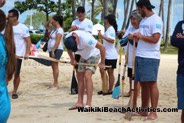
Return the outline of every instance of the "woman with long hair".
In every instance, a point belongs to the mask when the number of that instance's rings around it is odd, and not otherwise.
[[[61,58],[63,52],[63,48],[62,43],[64,33],[63,30],[63,17],[61,16],[56,15],[54,16],[45,24],[45,28],[49,30],[51,30],[50,36],[49,37],[48,46],[47,50],[48,49],[50,57],[54,58],[58,60]],[[59,71],[58,62],[53,62],[52,65],[54,81],[52,86],[50,87],[56,87],[58,88],[59,86],[58,81]],[[51,22],[52,26],[49,25]]]
[[[15,56],[15,45],[13,39],[13,32],[12,25],[10,22],[6,23],[6,16],[2,10],[0,10],[0,123],[6,123],[8,119],[10,112],[10,99],[8,93],[7,87],[8,83],[12,78],[13,75],[15,71],[15,65],[16,61]],[[6,26],[5,32],[3,37],[3,35],[1,32],[3,31]]]
[[[105,21],[106,29],[107,29],[104,35],[100,34],[102,33],[100,31],[98,35],[99,37],[99,38],[103,39],[103,45],[105,46],[106,54],[105,65],[111,65],[112,67],[107,69],[108,74],[109,78],[109,88],[107,93],[104,93],[101,91],[98,92],[99,96],[100,94],[107,95],[111,95],[112,93],[112,91],[115,79],[114,74],[114,70],[116,67],[118,56],[118,54],[115,47],[116,39],[116,34],[118,26],[117,25],[115,16],[112,14],[110,14],[104,17]],[[101,76],[103,79],[103,71],[99,71],[101,72]]]

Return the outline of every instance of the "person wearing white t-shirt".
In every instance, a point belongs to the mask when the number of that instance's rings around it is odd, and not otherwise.
[[[62,28],[63,26],[63,17],[61,16],[56,15],[54,16],[45,24],[45,28],[49,30],[51,30],[51,31],[48,42],[48,47],[47,47],[49,54],[49,56],[58,60],[60,60],[61,57],[63,53],[63,47],[62,43],[63,39],[63,35],[64,33]],[[51,88],[54,87],[58,88],[59,86],[58,80],[59,72],[58,62],[52,62],[53,77],[54,79],[53,86],[52,84]],[[53,29],[49,24],[51,23],[53,27]]]
[[[104,68],[105,62],[105,47],[100,43],[89,33],[85,31],[77,30],[72,32],[70,32],[67,36],[66,34],[66,39],[64,43],[70,57],[71,63],[71,64],[75,66],[76,64],[76,62],[74,52],[78,52],[78,53],[81,57],[79,61],[80,63],[93,64],[97,64],[99,63],[100,55],[101,57],[101,61],[99,65],[99,67]],[[83,107],[84,86],[84,81],[86,82],[87,94],[87,99],[85,108],[86,107],[91,107],[92,98],[93,90],[92,74],[94,74],[96,69],[96,67],[94,66],[88,66],[78,65],[78,100],[76,104],[69,109],[69,110],[73,110],[78,108],[79,107]]]
[[[77,30],[82,30],[87,32],[92,33],[93,26],[93,22],[90,20],[86,18],[85,17],[85,8],[83,6],[79,6],[77,9],[77,16],[78,18],[73,21],[71,27],[68,31],[69,32]],[[78,63],[79,61],[81,56],[76,52],[75,55],[75,59]],[[76,65],[75,69],[76,67],[76,71],[77,77],[78,79],[78,70],[77,72],[78,65]]]
[[[133,34],[133,35],[137,40],[138,44],[136,52],[135,67],[135,81],[139,81],[141,85],[142,93],[142,108],[148,108],[149,106],[150,98],[151,100],[151,106],[153,109],[157,109],[158,103],[159,93],[157,85],[157,79],[158,71],[160,60],[160,46],[162,31],[162,26],[163,26],[161,18],[152,11],[153,8],[155,8],[150,2],[149,0],[140,0],[135,4],[137,4],[138,10],[141,15],[143,18],[140,23],[139,30],[140,31]],[[157,119],[157,112],[150,112],[148,115],[148,112],[140,112],[140,115],[145,116],[146,116],[145,120],[153,120]]]
[[[133,33],[138,32],[139,28],[139,25],[142,18],[138,11],[137,10],[133,10],[130,17],[131,24],[128,28],[123,36],[123,37],[120,41],[120,45],[123,46],[127,45],[126,46],[125,49],[127,53],[128,51],[128,70],[127,75],[129,78],[130,85],[130,89],[129,92],[124,95],[124,97],[130,97],[131,91],[131,89],[132,83],[131,83],[133,79],[132,76],[132,61],[133,55],[132,57],[133,53]],[[134,85],[134,90],[135,88],[134,94],[135,92],[134,97],[134,107],[137,107],[136,103],[137,101],[137,95],[141,95],[139,94],[140,92],[140,87],[139,83],[136,82]],[[127,41],[128,39],[128,43]]]
[[[107,71],[109,78],[109,88],[107,92],[108,93],[104,93],[101,91],[99,91],[98,94],[108,95],[112,94],[112,91],[115,79],[114,74],[114,70],[116,67],[117,62],[118,54],[115,47],[116,39],[117,25],[115,16],[112,14],[108,14],[110,15],[105,16],[105,24],[107,29],[104,35],[102,35],[100,31],[99,31],[98,35],[100,39],[103,39],[103,45],[105,46],[106,54],[105,65],[109,65],[113,67],[107,69]],[[100,71],[101,73],[101,78],[103,78],[104,73],[102,72],[104,71]]]
[[[29,30],[25,25],[18,22],[19,12],[15,9],[11,9],[10,11],[9,9],[8,16],[8,20],[12,22],[13,23],[13,27],[14,39],[16,50],[16,56],[25,57],[26,59],[28,58],[31,46],[31,42],[30,37]],[[14,82],[13,80],[14,86],[14,88],[12,94],[12,99],[17,99],[18,97],[17,91],[19,86],[20,80],[20,71],[21,69],[22,59],[17,59],[16,67],[16,71],[14,77]]]

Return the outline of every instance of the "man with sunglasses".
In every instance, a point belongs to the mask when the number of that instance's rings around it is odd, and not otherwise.
[[[181,110],[182,110],[181,119],[181,123],[184,123],[184,20],[183,20],[179,22],[178,22],[176,26],[172,36],[171,39],[171,44],[177,48],[178,48],[178,62],[177,79],[177,89],[178,105],[178,109]]]
[[[11,21],[13,23],[13,27],[14,39],[16,50],[16,56],[26,57],[25,58],[25,59],[28,58],[30,50],[31,44],[30,36],[29,31],[29,30],[25,25],[18,22],[19,14],[19,12],[15,9],[11,9],[10,11],[9,9],[8,16],[8,21]],[[16,71],[14,77],[14,82],[13,80],[14,88],[12,94],[12,99],[17,99],[18,97],[17,91],[19,86],[20,80],[20,73],[22,61],[22,59],[17,59],[16,67]]]

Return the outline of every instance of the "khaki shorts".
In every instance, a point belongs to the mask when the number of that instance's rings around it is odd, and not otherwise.
[[[81,57],[79,61],[79,63],[93,64],[98,64],[99,63],[100,55],[96,55],[98,56],[93,56],[86,60]],[[94,66],[88,66],[78,65],[78,72],[84,72],[86,70],[91,70],[93,73],[94,74],[96,70],[96,67]]]

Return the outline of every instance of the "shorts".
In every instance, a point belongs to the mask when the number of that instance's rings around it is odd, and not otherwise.
[[[56,49],[54,53],[55,53],[55,59],[60,60],[61,57],[63,53],[63,50],[60,49]],[[49,52],[49,56],[52,57],[52,52]]]
[[[177,91],[178,103],[178,107],[177,105],[178,109],[180,109],[184,110],[184,76],[179,74],[177,76]]]
[[[144,82],[156,82],[157,80],[158,70],[160,61],[159,59],[145,58],[140,57],[136,57],[135,60],[135,81]]]
[[[100,55],[96,55],[98,56],[93,56],[86,60],[81,57],[79,61],[79,63],[93,64],[98,64],[99,63]],[[84,72],[86,70],[91,70],[93,73],[94,74],[96,70],[96,66],[88,66],[78,65],[78,72]]]
[[[75,58],[76,62],[80,62],[79,61],[81,57],[79,54],[75,54]],[[76,64],[75,69],[78,69],[78,65],[77,66]]]
[[[132,77],[132,68],[128,68],[127,76],[130,77]]]
[[[110,66],[112,66],[113,69],[115,69],[117,64],[117,59],[105,59],[105,65]]]
[[[16,63],[17,61],[16,66],[16,70],[15,75],[20,75],[21,68],[22,64],[22,59],[15,59],[17,60]]]

